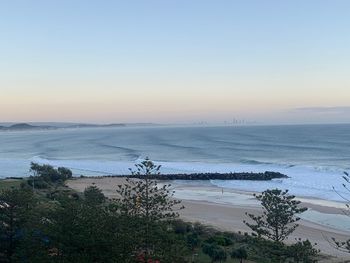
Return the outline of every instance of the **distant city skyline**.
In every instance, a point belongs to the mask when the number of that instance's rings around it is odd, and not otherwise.
[[[239,120],[261,124],[316,123],[350,123],[350,1],[343,0],[329,1],[324,0],[294,1],[228,1],[191,0],[167,1],[156,0],[138,1],[69,1],[19,0],[0,2],[0,28],[2,39],[0,46],[0,122],[56,122],[123,123],[147,122],[162,123],[221,123]]]

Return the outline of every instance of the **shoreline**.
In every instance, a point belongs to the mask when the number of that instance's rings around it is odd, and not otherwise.
[[[246,212],[251,213],[260,213],[259,203],[255,199],[252,192],[238,191],[226,188],[222,193],[222,188],[208,183],[207,185],[191,183],[179,183],[175,181],[170,184],[175,192],[174,198],[182,200],[185,209],[180,212],[180,217],[186,221],[197,222],[225,231],[238,232],[250,232],[243,221],[248,219],[245,215]],[[321,249],[321,253],[334,257],[338,260],[343,260],[350,259],[350,255],[333,248],[327,239],[334,237],[340,240],[346,240],[350,236],[350,217],[348,222],[340,220],[342,224],[346,224],[349,228],[345,229],[340,226],[332,226],[333,221],[337,222],[343,215],[341,207],[342,203],[330,201],[321,202],[324,200],[301,197],[296,199],[302,200],[302,205],[308,207],[309,209],[299,222],[300,226],[291,236],[287,243],[293,242],[297,238],[309,239],[313,243],[317,243],[317,248]],[[112,198],[117,196],[115,190],[118,184],[125,184],[125,178],[111,177],[106,177],[92,178],[87,177],[83,178],[77,178],[67,181],[67,186],[81,193],[88,186],[94,185],[100,188],[107,197]],[[157,183],[161,185],[170,181]],[[339,262],[337,261],[323,261],[326,262]]]
[[[262,173],[266,171],[273,171],[289,176],[285,178],[258,181],[254,180],[212,180],[212,183],[220,187],[227,187],[244,191],[252,191],[261,192],[267,189],[279,188],[280,189],[289,189],[291,194],[298,196],[304,196],[337,201],[342,201],[340,196],[333,190],[333,186],[340,193],[344,193],[342,184],[343,180],[342,175],[345,170],[338,168],[336,169],[319,166],[297,165],[289,165],[281,163],[273,163],[245,162],[190,161],[162,161],[158,160],[153,163],[162,166],[162,174],[200,174],[213,173],[226,174],[233,173],[237,174],[244,173],[251,173],[255,174]],[[121,160],[115,161],[107,159],[92,158],[90,155],[89,158],[76,159],[72,156],[65,159],[48,159],[38,155],[25,160],[17,159],[0,159],[0,164],[5,170],[3,178],[14,176],[28,176],[28,167],[31,161],[41,164],[47,164],[57,167],[66,167],[72,170],[74,176],[95,176],[130,175],[129,168],[134,168],[134,165],[143,160],[138,157],[134,160]]]

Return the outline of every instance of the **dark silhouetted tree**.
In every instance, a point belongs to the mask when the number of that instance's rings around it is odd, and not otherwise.
[[[61,183],[68,179],[72,178],[72,174],[71,170],[68,169],[63,167],[60,167],[56,169],[53,166],[44,164],[45,165],[40,165],[32,162],[31,165],[30,170],[33,174],[32,178],[33,180],[28,181],[28,183],[33,185],[34,186],[39,183],[43,183],[39,181],[43,181],[46,183]],[[43,188],[45,187],[40,187]]]
[[[203,243],[202,248],[203,252],[208,255],[211,259],[211,262],[221,262],[226,261],[227,258],[227,254],[224,248],[214,243]]]
[[[155,164],[147,158],[140,163],[135,165],[136,170],[130,169],[133,177],[138,177],[136,178],[127,178],[125,185],[118,185],[117,192],[121,197],[115,200],[115,201],[122,215],[127,217],[131,220],[137,220],[141,219],[142,224],[138,224],[138,236],[140,241],[143,240],[139,250],[144,250],[145,254],[145,259],[147,260],[155,254],[156,243],[161,240],[159,233],[155,236],[157,232],[155,229],[160,226],[159,222],[164,222],[178,217],[178,210],[184,208],[180,206],[181,201],[172,198],[174,193],[170,188],[171,184],[166,184],[162,186],[158,186],[157,181],[152,179],[153,175],[160,175],[160,170],[161,166]]]
[[[10,189],[6,190],[2,190],[0,193],[0,262],[12,262],[13,256],[20,242],[24,239],[25,229],[25,225],[30,217],[30,211],[34,203],[32,191],[23,189]],[[3,259],[1,259],[1,255],[5,255]]]
[[[248,256],[247,252],[245,248],[242,247],[232,251],[230,255],[231,255],[232,258],[236,258],[240,260],[240,263],[243,263],[243,260],[248,258]]]
[[[99,205],[103,203],[106,199],[106,198],[102,192],[102,190],[95,186],[89,186],[84,190],[84,194],[85,200],[88,204],[93,205]]]
[[[319,251],[320,250],[315,249],[309,240],[307,240],[303,241],[299,239],[298,242],[288,247],[288,255],[293,258],[295,262],[311,263],[316,262],[317,262],[316,256],[318,255]]]
[[[260,237],[265,237],[276,242],[282,242],[292,233],[293,233],[298,226],[296,222],[301,219],[295,215],[302,213],[307,210],[307,208],[299,207],[300,201],[295,200],[295,196],[288,194],[288,190],[284,191],[277,189],[263,191],[262,195],[256,195],[256,197],[261,203],[263,210],[262,215],[247,214],[254,223],[244,222],[254,233],[256,235]]]
[[[344,214],[350,217],[350,177],[349,173],[345,172],[344,171],[343,179],[344,181],[342,185],[343,186],[343,190],[344,191],[340,192],[333,186],[334,191],[346,202],[345,207],[346,205],[346,209],[343,210]],[[331,243],[338,249],[345,252],[350,253],[350,238],[344,241],[338,240],[333,237],[332,236],[332,241],[329,243]]]

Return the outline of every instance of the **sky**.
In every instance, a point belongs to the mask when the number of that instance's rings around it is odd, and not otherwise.
[[[166,0],[91,1],[87,0],[13,0],[0,2],[0,122],[39,121],[89,122],[101,123],[124,122],[193,123],[201,122],[216,123],[238,119],[254,123],[350,123],[350,1],[346,0],[274,0]]]

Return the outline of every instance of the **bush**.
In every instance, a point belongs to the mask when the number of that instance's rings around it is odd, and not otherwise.
[[[84,193],[85,201],[91,205],[97,205],[102,204],[105,200],[106,199],[104,195],[100,189],[98,187],[94,186],[88,186],[84,191]]]
[[[200,239],[198,235],[199,234],[193,233],[191,233],[187,235],[186,239],[187,247],[192,251],[197,247],[200,245]]]
[[[36,163],[31,163],[31,166],[30,171],[33,173],[34,181],[39,180],[36,178],[39,178],[45,182],[50,183],[64,182],[66,180],[72,178],[72,174],[71,170],[68,169],[63,167],[60,167],[56,169],[53,166],[44,164],[45,165],[40,165]],[[34,186],[37,187],[36,182],[34,182]]]
[[[287,252],[289,256],[294,258],[295,262],[306,262],[304,263],[318,262],[315,259],[319,252],[319,250],[315,249],[309,240],[304,240],[306,241],[299,240],[297,243],[292,245],[287,248]]]
[[[73,178],[72,177],[72,171],[70,169],[63,167],[58,167],[58,169],[57,170],[60,175],[61,179],[65,180]]]
[[[230,255],[231,255],[232,258],[236,258],[241,260],[239,261],[242,263],[243,261],[243,259],[247,259],[248,257],[248,256],[247,252],[245,248],[242,247],[232,251]]]
[[[216,244],[204,243],[202,246],[202,248],[203,252],[209,256],[211,258],[212,262],[220,261],[226,261],[227,257],[226,251],[221,247]]]
[[[49,188],[49,184],[45,181],[44,182],[43,178],[37,177],[30,177],[28,181],[27,182],[29,186],[33,187],[34,184],[34,188],[41,189],[45,189]]]
[[[212,243],[214,243],[220,246],[229,246],[233,244],[233,241],[228,237],[221,235],[218,235],[211,237],[205,241],[208,243],[214,244]]]
[[[174,231],[176,232],[174,233],[180,234],[184,234],[190,231],[190,225],[187,223],[181,220],[174,220],[172,223]]]

